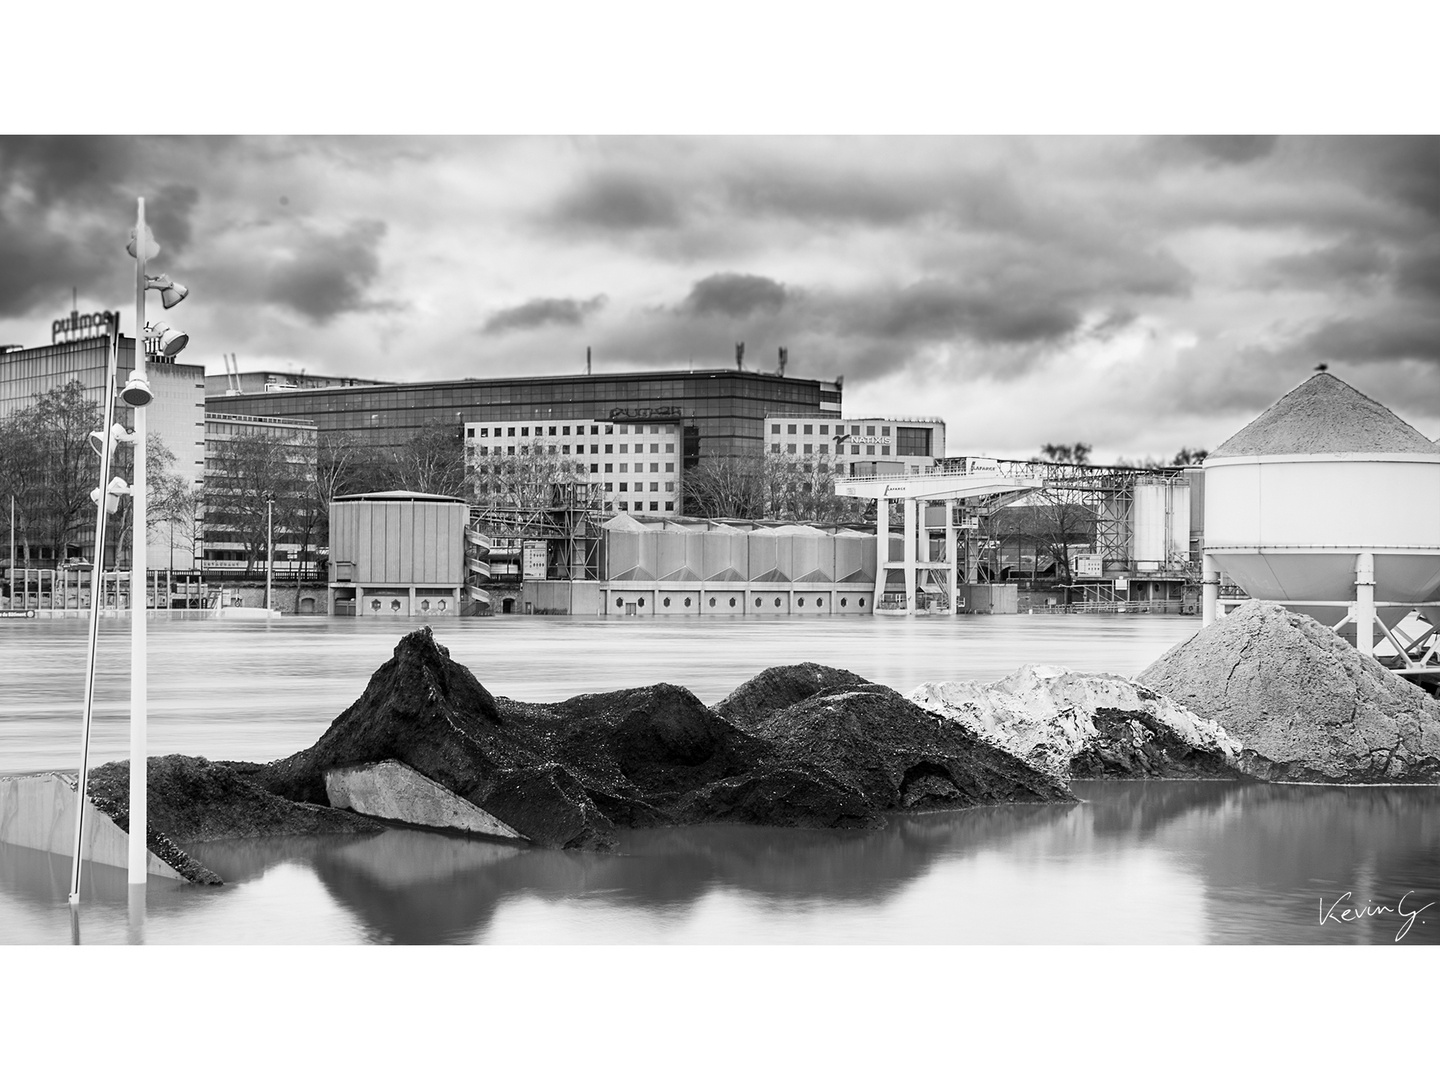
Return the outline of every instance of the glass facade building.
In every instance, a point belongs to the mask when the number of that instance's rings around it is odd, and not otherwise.
[[[315,421],[320,432],[345,431],[375,449],[400,447],[427,428],[452,425],[458,437],[462,427],[497,422],[556,422],[676,424],[682,429],[684,466],[689,467],[706,457],[762,453],[766,414],[840,416],[841,384],[737,370],[696,371],[485,379],[369,386],[349,386],[207,397],[208,408],[229,413]]]

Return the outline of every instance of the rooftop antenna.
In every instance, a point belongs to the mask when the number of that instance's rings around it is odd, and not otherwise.
[[[778,372],[779,376],[783,378],[785,374],[786,367],[788,362],[788,348],[782,345],[779,349]]]
[[[737,370],[743,370],[743,362],[745,347],[744,342],[737,342],[735,346],[735,355]]]
[[[590,376],[592,371],[591,360],[591,347],[587,345],[586,354],[586,365],[585,372],[587,376]]]

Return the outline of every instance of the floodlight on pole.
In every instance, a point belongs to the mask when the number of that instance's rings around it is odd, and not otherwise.
[[[112,453],[116,446],[122,444],[133,445],[136,441],[133,433],[127,430],[117,422],[111,428],[109,434],[109,446]],[[98,431],[92,431],[89,436],[89,442],[92,450],[104,459],[106,438],[105,433]]]
[[[119,507],[119,498],[126,496],[132,496],[133,492],[124,479],[119,477],[114,477],[107,486],[104,494],[106,514],[111,515],[115,514]],[[90,494],[90,500],[98,506],[100,504],[102,489],[97,486]]]
[[[132,375],[127,381],[120,394],[121,399],[128,405],[135,408],[142,408],[150,403],[153,399],[153,394],[146,379],[139,375]]]
[[[158,323],[151,326],[147,326],[145,335],[148,341],[153,341],[158,352],[167,357],[173,357],[183,350],[188,343],[188,334],[174,329],[164,323]]]
[[[188,294],[188,287],[175,282],[167,275],[147,276],[147,288],[159,290],[161,294],[162,305],[166,309],[173,307],[184,299]]]

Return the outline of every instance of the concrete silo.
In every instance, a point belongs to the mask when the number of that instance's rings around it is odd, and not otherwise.
[[[1388,409],[1323,371],[1296,387],[1204,460],[1204,621],[1208,624],[1217,615],[1219,571],[1225,572],[1251,597],[1276,601],[1337,628],[1352,626],[1357,648],[1371,653],[1378,619],[1384,634],[1412,608],[1440,601],[1440,449]]]

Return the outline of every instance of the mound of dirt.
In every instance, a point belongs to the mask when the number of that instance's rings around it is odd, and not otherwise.
[[[989,683],[955,681],[923,684],[909,695],[915,703],[998,744],[1038,768],[1063,778],[1234,778],[1241,775],[1238,767],[1241,744],[1220,727],[1145,687],[1119,676],[1082,674],[1059,668],[1026,665],[1004,679]]]
[[[196,757],[171,755],[147,759],[147,847],[188,879],[199,883],[220,884],[220,879],[177,846],[210,840],[329,833],[383,832],[384,826],[343,810],[295,803],[270,793],[224,765]],[[100,766],[89,773],[87,792],[91,800],[123,829],[129,830],[129,761],[119,761]]]
[[[1243,744],[1240,766],[1253,775],[1268,780],[1343,783],[1431,783],[1440,781],[1440,702],[1357,650],[1320,623],[1271,602],[1251,600],[1173,648],[1135,679],[1220,726]]]
[[[711,710],[682,687],[660,684],[537,704],[492,697],[424,628],[401,639],[391,660],[376,671],[364,693],[310,749],[254,771],[250,777],[279,796],[324,804],[326,771],[394,758],[472,803],[536,844],[552,847],[606,848],[614,845],[614,828],[729,821],[816,827],[875,826],[886,811],[975,805],[985,802],[1069,800],[1064,787],[1002,751],[958,730],[947,730],[901,696],[841,670],[810,664],[764,672]]]

